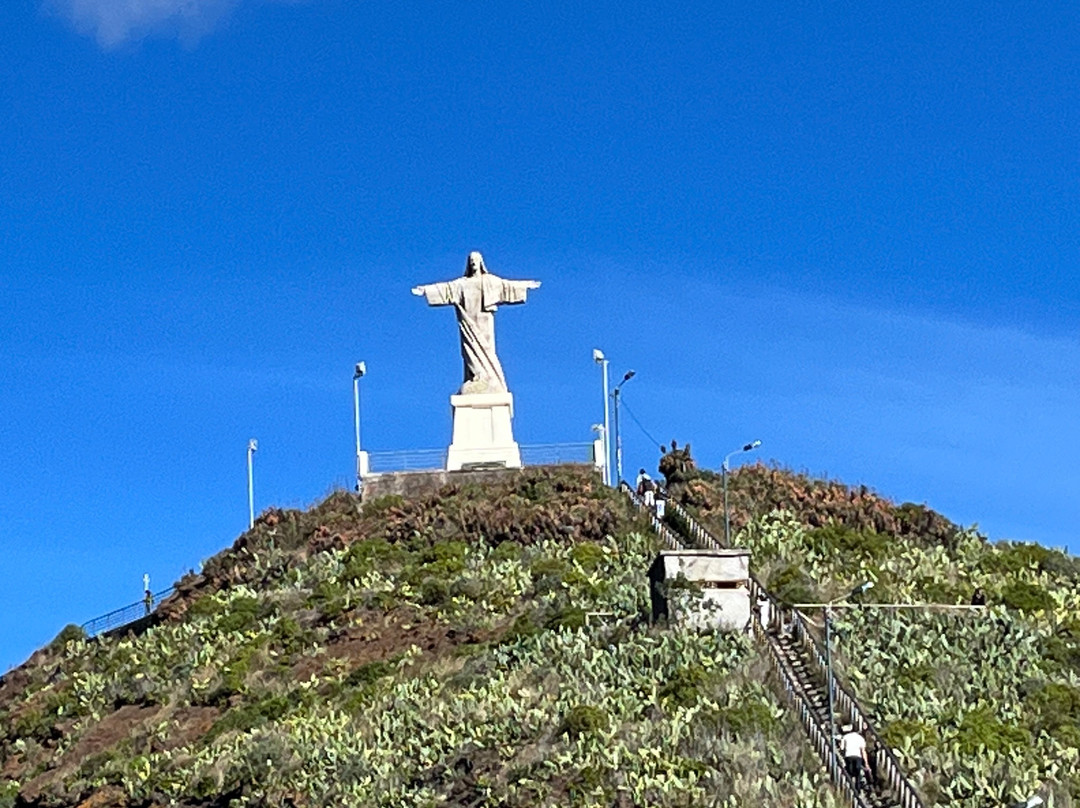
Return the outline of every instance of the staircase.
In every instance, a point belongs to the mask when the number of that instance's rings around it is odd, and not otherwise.
[[[827,673],[824,650],[810,629],[808,622],[798,610],[789,611],[785,619],[780,605],[752,574],[749,593],[753,605],[763,598],[769,603],[767,609],[753,608],[752,628],[756,639],[765,646],[786,700],[793,709],[833,783],[853,808],[927,808],[911,783],[904,775],[894,754],[882,740],[855,698],[833,678],[834,719],[837,727],[850,722],[868,742],[868,755],[876,775],[876,785],[862,789],[847,775],[835,741],[830,739]],[[664,543],[674,549],[692,548],[717,549],[725,546],[677,503],[668,501],[665,520],[659,520],[650,512],[651,523]],[[645,511],[645,505],[624,482],[621,486],[637,507]]]

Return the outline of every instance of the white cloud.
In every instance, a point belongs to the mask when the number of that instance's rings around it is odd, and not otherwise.
[[[46,5],[71,21],[78,31],[95,37],[103,48],[109,48],[153,34],[174,35],[186,42],[193,42],[213,28],[240,0],[46,0]]]

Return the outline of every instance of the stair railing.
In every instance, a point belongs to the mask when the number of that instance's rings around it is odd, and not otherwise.
[[[648,507],[644,502],[624,480],[619,487],[630,499],[633,504],[640,510],[645,512],[649,519],[651,525],[661,540],[669,549],[678,550],[686,549],[683,543],[679,541],[675,533],[660,519],[656,515],[654,509]]]
[[[174,591],[174,587],[169,588],[152,594],[150,604],[144,599],[112,611],[83,623],[81,627],[88,637],[92,637],[119,630],[130,624],[136,623],[148,617],[159,604]]]
[[[900,763],[891,749],[876,730],[865,712],[851,693],[836,681],[835,675],[832,679],[834,702],[838,710],[851,716],[851,723],[873,744],[877,775],[894,795],[902,808],[927,808],[911,781],[904,774]],[[794,610],[791,626],[794,638],[806,648],[809,657],[825,681],[829,681],[824,651],[817,639],[808,628],[806,619],[798,610]],[[762,625],[760,610],[755,608],[754,623],[756,632],[760,626],[763,633],[768,636],[768,629],[783,630],[780,604],[751,573],[751,588],[752,604],[758,604],[762,595],[769,604],[767,626]],[[668,508],[691,538],[706,547],[723,547],[719,541],[679,504],[669,501]],[[831,773],[839,765],[834,746],[831,764],[825,761]],[[779,649],[775,649],[773,656],[775,667]]]
[[[722,549],[726,546],[717,539],[690,515],[679,503],[669,500],[666,507],[671,511],[675,521],[679,522],[689,538],[698,543],[700,547],[712,549]]]
[[[751,578],[750,592],[755,604],[760,603],[759,595],[769,603],[769,613],[764,622],[760,609],[755,609],[752,621],[753,632],[757,640],[766,646],[773,669],[777,673],[786,698],[792,706],[812,745],[829,774],[834,784],[855,808],[870,808],[870,804],[865,794],[841,763],[834,738],[830,738],[830,731],[817,717],[809,694],[792,668],[770,628],[775,627],[779,613],[779,605],[755,579]]]
[[[838,710],[851,716],[851,722],[873,745],[877,773],[896,797],[902,808],[927,808],[910,781],[903,772],[899,762],[892,750],[876,730],[865,712],[851,693],[838,682],[832,676],[835,704]],[[809,629],[808,622],[802,613],[795,609],[792,622],[792,633],[794,638],[803,645],[819,674],[828,680],[825,654],[822,645]]]
[[[775,627],[779,614],[779,604],[751,573],[749,583],[749,594],[752,606],[751,628],[756,638],[767,646],[773,669],[777,672],[786,698],[792,706],[812,745],[829,774],[832,781],[854,808],[872,808],[865,796],[840,762],[835,744],[816,717],[809,695],[790,666],[771,631]],[[709,549],[722,549],[722,544],[714,538],[678,504],[669,501],[668,505],[680,526],[697,546]],[[683,549],[671,530],[649,509],[651,525],[665,543]],[[648,508],[625,482],[620,487],[640,510]],[[769,604],[767,613],[758,606],[763,600]]]

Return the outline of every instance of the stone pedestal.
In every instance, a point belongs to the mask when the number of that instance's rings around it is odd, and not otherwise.
[[[453,409],[453,439],[447,455],[446,470],[451,471],[463,469],[500,467],[517,468],[522,466],[519,448],[513,438],[511,422],[513,415],[513,397],[510,392],[500,393],[476,393],[455,395],[450,398]]]

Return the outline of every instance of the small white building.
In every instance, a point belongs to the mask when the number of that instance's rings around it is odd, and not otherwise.
[[[666,619],[675,624],[699,630],[746,630],[751,619],[751,604],[749,586],[749,569],[750,551],[746,549],[689,549],[662,551],[649,570],[653,620]]]

